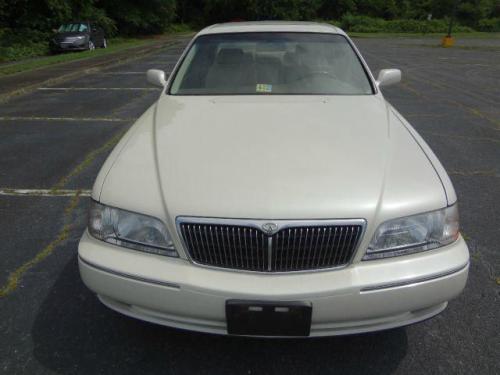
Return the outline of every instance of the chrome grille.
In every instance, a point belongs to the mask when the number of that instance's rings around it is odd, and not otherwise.
[[[287,272],[339,267],[347,265],[354,254],[362,234],[364,221],[360,220],[345,221],[339,225],[331,223],[308,225],[303,222],[291,224],[287,222],[281,223],[277,232],[269,236],[260,229],[261,221],[253,222],[245,221],[241,224],[234,224],[238,220],[215,219],[211,222],[197,222],[190,218],[188,222],[179,222],[178,227],[185,246],[192,260],[199,264],[225,268],[265,272]]]

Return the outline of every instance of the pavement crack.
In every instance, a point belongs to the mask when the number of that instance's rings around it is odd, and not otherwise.
[[[85,117],[81,118],[69,117],[51,117],[29,116],[25,117],[15,116],[0,116],[0,121],[72,121],[81,122],[85,121],[104,122],[131,122],[137,120],[134,118],[127,118],[105,117],[101,117],[89,118]]]
[[[93,150],[85,156],[83,160],[68,174],[64,176],[50,189],[53,194],[57,194],[68,182],[71,178],[77,176],[91,164],[99,154],[109,150],[116,145],[116,144],[122,137],[127,130],[123,130],[116,134],[104,144],[98,148]]]
[[[494,170],[476,170],[468,171],[452,170],[447,173],[450,175],[454,175],[472,177],[480,176],[495,177],[500,177],[500,175]]]
[[[55,239],[39,251],[34,257],[23,264],[15,270],[9,275],[6,283],[0,289],[0,298],[6,297],[16,289],[25,273],[52,254],[58,246],[66,241],[73,227],[69,216],[70,216],[77,206],[80,200],[80,194],[78,191],[72,198],[64,210],[64,220],[71,222],[65,224],[61,229]]]
[[[55,239],[43,248],[32,258],[9,274],[6,284],[0,287],[0,298],[5,297],[15,291],[25,273],[51,255],[57,247],[66,241],[74,227],[70,219],[79,202],[82,195],[82,190],[77,190],[64,210],[63,218],[67,222],[60,230]],[[116,134],[103,145],[87,154],[83,160],[68,174],[59,180],[48,192],[48,194],[56,195],[65,193],[64,186],[68,183],[71,178],[77,176],[91,164],[99,154],[112,148],[121,138],[125,132],[125,129]],[[14,192],[14,189],[7,189],[8,192]]]
[[[91,190],[84,189],[80,190],[66,189],[53,190],[49,189],[22,189],[4,188],[0,188],[0,195],[9,196],[23,196],[46,197],[53,197],[70,196],[74,196],[78,191],[80,194],[80,196],[91,196]]]
[[[499,143],[500,143],[500,139],[498,139],[491,137],[479,137],[469,136],[454,134],[447,134],[430,131],[424,130],[419,130],[419,133],[424,134],[431,135],[429,136],[443,137],[453,139],[460,139],[468,141],[488,142]]]
[[[469,113],[482,119],[494,125],[494,128],[488,127],[491,129],[496,131],[500,131],[500,119],[491,116],[474,107],[465,104],[453,99],[448,98],[443,100],[443,101],[461,109],[465,112]],[[409,80],[401,82],[400,85],[402,87],[413,94],[417,97],[432,102],[433,100],[426,95],[425,95],[420,91],[414,88],[410,82],[412,81],[411,75],[407,75],[411,78]],[[434,87],[444,91],[447,91],[449,88],[440,84],[442,82],[435,81],[428,81],[429,84]],[[419,79],[418,75],[412,74],[414,78]],[[484,101],[484,98],[479,98],[483,101]]]

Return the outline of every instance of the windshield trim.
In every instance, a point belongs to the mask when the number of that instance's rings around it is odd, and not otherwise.
[[[261,31],[257,32],[229,32],[197,35],[190,42],[172,71],[168,80],[165,90],[165,94],[171,96],[184,96],[188,97],[203,96],[207,97],[214,96],[365,96],[376,95],[379,91],[372,74],[368,66],[355,45],[347,36],[340,33],[319,32],[299,31]],[[171,93],[171,87],[180,69],[193,46],[200,37],[205,37],[208,35],[225,35],[248,34],[272,34],[270,33],[305,34],[335,35],[343,37],[352,49],[362,68],[365,75],[369,82],[372,91],[371,93],[353,94],[335,94],[329,93],[325,94],[317,93],[231,93],[211,93],[175,94]]]

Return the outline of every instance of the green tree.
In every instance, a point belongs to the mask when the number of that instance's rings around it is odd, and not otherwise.
[[[459,2],[457,13],[457,18],[463,23],[472,26],[478,25],[480,19],[487,18],[492,16],[495,6],[495,1],[489,0],[471,0]]]
[[[348,13],[353,14],[357,12],[356,0],[325,0],[321,2],[318,17],[326,19],[333,19],[340,20],[344,14]]]
[[[145,1],[129,0],[101,0],[99,3],[109,18],[115,20],[119,33],[132,35],[137,34],[151,34],[164,32],[176,17],[176,0],[149,0]]]
[[[316,18],[318,10],[321,4],[321,0],[278,0],[274,1],[258,0],[248,0],[248,9],[247,18],[250,19],[261,20],[265,19],[272,20],[308,20]]]

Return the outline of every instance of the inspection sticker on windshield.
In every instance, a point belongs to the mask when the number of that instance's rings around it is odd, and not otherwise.
[[[256,92],[267,93],[271,93],[272,91],[272,85],[268,84],[256,84]]]

